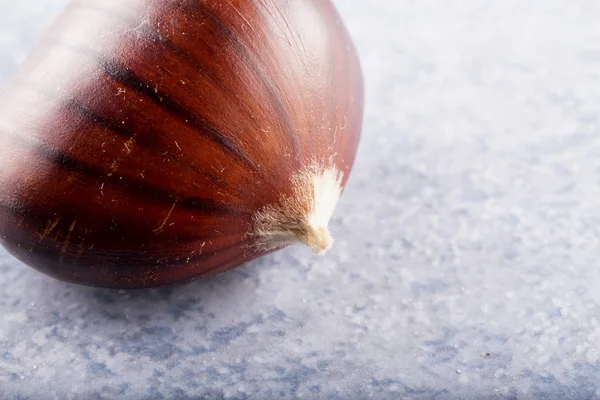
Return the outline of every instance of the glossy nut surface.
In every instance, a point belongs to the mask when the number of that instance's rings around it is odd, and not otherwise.
[[[341,186],[346,184],[356,153],[362,121],[363,86],[359,63],[352,42],[332,4],[325,0],[168,1],[164,0],[79,0],[69,6],[22,67],[2,95],[0,111],[0,241],[13,254],[28,265],[59,279],[86,285],[123,288],[155,286],[178,283],[221,272],[273,250],[255,245],[252,231],[257,212],[295,194],[292,182],[296,174],[314,163],[328,163],[342,174]]]

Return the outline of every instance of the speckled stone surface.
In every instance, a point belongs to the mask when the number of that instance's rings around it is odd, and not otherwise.
[[[92,289],[56,282],[0,253],[0,399],[273,399],[278,398],[335,399],[373,398],[378,399],[600,399],[600,26],[600,2],[580,0],[393,0],[338,0],[337,5],[357,42],[366,76],[367,106],[364,133],[356,168],[331,226],[338,243],[328,255],[319,258],[296,246],[210,280],[174,288],[136,292]],[[66,0],[1,1],[0,6],[0,81],[4,83]]]

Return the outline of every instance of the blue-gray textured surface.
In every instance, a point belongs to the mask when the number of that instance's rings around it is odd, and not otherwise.
[[[143,292],[108,291],[74,286],[47,278],[0,253],[0,398],[108,399],[121,398],[342,398],[411,399],[488,398],[507,399],[600,398],[600,270],[599,266],[600,146],[600,2],[580,0],[418,0],[338,0],[338,7],[357,42],[366,76],[367,104],[363,138],[355,170],[332,223],[337,246],[325,257],[313,257],[305,248],[293,247],[216,278],[176,288]],[[0,5],[0,80],[4,83],[66,0],[4,1]]]

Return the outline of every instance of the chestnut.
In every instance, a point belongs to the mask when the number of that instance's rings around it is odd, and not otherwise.
[[[28,265],[60,280],[99,287],[138,288],[180,283],[226,271],[252,259],[299,241],[321,254],[333,243],[326,227],[351,171],[359,141],[363,115],[363,81],[357,53],[343,22],[329,0],[78,0],[71,2],[2,92],[0,112],[0,242],[10,253]]]

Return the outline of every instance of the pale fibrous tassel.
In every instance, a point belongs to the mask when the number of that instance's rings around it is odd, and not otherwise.
[[[270,205],[257,212],[253,219],[253,225],[250,235],[254,238],[255,246],[262,250],[271,250],[283,247],[298,242],[303,243],[312,249],[316,254],[323,254],[332,246],[333,240],[328,230],[328,223],[335,209],[341,194],[343,174],[332,164],[327,164],[314,162],[291,177],[293,192],[290,196],[282,195],[278,204]]]

